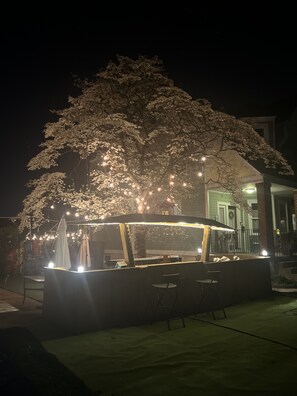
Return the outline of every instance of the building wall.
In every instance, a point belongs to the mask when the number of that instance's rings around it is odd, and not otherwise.
[[[208,216],[211,219],[217,220],[218,218],[218,202],[224,202],[227,204],[231,203],[230,202],[230,195],[231,194],[222,192],[216,191],[209,191],[208,194],[209,199],[208,200],[208,207],[209,211]]]

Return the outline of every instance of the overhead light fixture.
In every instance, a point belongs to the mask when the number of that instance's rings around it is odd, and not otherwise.
[[[256,188],[254,187],[247,187],[243,189],[243,191],[249,194],[251,194],[255,192],[256,190]]]

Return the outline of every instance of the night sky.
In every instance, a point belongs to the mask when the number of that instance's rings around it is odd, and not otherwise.
[[[174,80],[176,85],[184,89],[195,98],[206,98],[212,103],[214,108],[236,116],[275,115],[281,120],[288,116],[297,105],[297,71],[294,12],[287,8],[285,12],[271,8],[267,11],[237,9],[227,10],[225,5],[214,9],[199,6],[199,11],[192,10],[190,6],[184,9],[160,11],[155,4],[148,3],[146,11],[124,9],[108,10],[94,7],[95,2],[85,2],[83,8],[73,5],[63,15],[58,8],[35,10],[33,15],[28,9],[20,10],[18,16],[11,12],[2,15],[1,34],[1,113],[0,126],[2,139],[1,150],[1,187],[0,216],[14,216],[22,209],[22,202],[27,192],[24,186],[35,173],[27,171],[26,166],[29,161],[39,150],[38,146],[43,140],[43,126],[53,119],[51,110],[66,108],[68,96],[77,94],[73,84],[75,77],[90,78],[97,72],[105,67],[110,59],[114,60],[117,54],[134,57],[139,55],[156,56],[163,60],[166,72]],[[295,137],[291,136],[284,149],[287,159],[294,156]]]

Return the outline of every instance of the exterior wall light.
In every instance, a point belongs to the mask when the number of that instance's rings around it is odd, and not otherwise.
[[[255,192],[256,190],[256,188],[254,187],[246,187],[248,188],[244,188],[243,191],[249,194],[251,194]]]

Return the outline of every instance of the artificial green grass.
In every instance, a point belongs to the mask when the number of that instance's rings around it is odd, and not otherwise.
[[[212,320],[210,315],[205,314],[192,318],[186,318],[186,328],[177,320],[172,322],[174,330],[168,331],[165,322],[159,322],[152,325],[106,330],[44,342],[44,347],[80,378],[94,391],[101,391],[103,395],[227,395],[295,395],[297,391],[297,301],[295,296],[281,296],[274,294],[270,299],[246,303],[227,308],[227,319]]]

